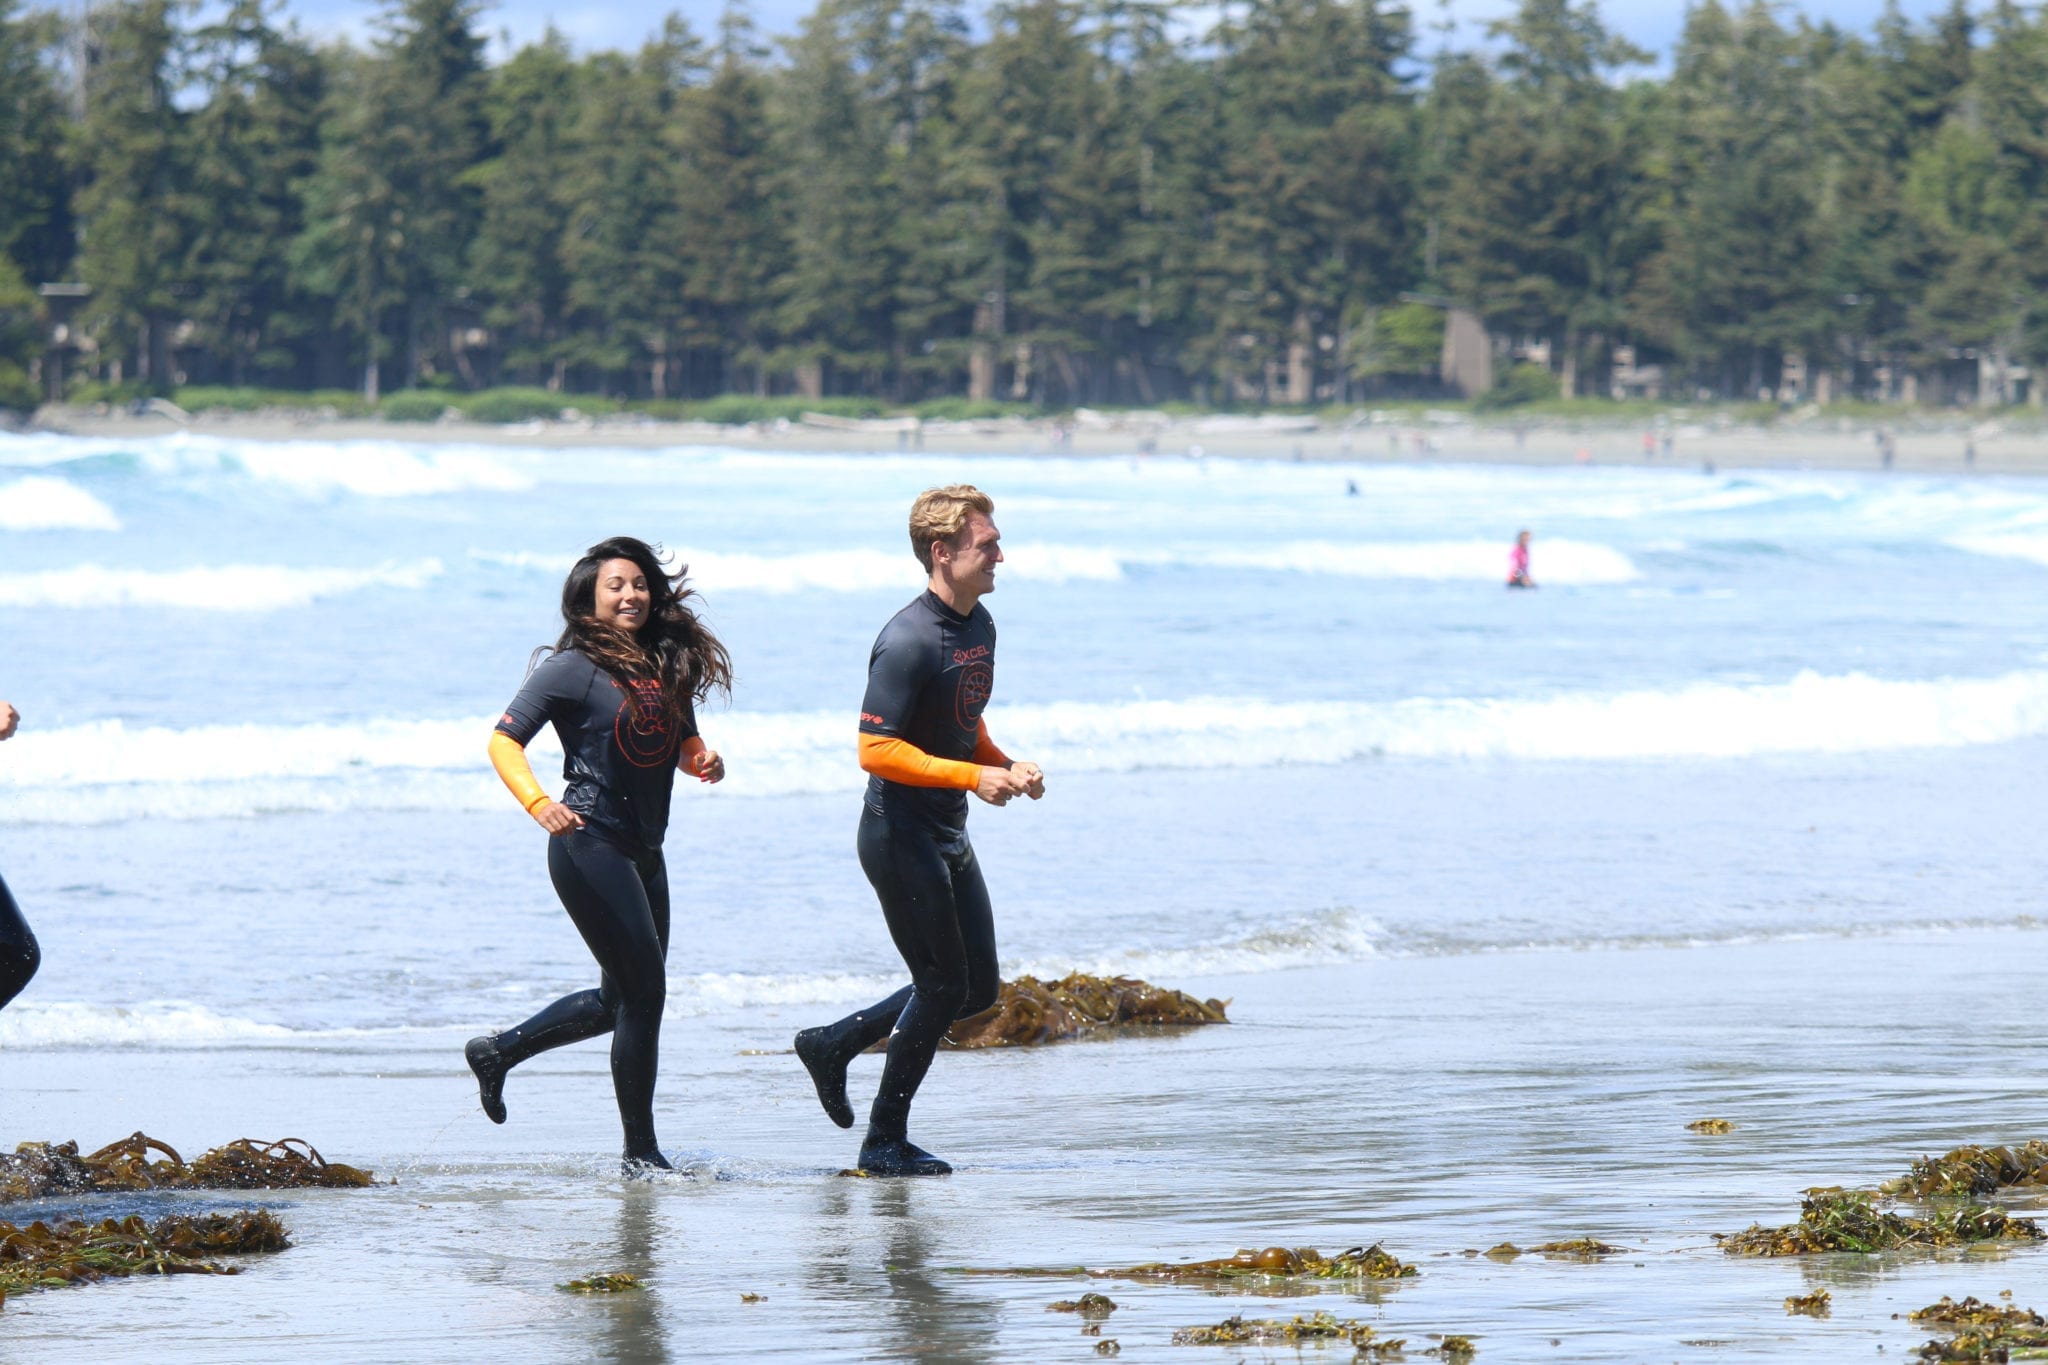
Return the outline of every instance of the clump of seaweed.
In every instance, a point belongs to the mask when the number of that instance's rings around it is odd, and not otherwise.
[[[2033,1220],[2015,1218],[1994,1207],[1972,1204],[1932,1210],[1922,1219],[1878,1208],[1876,1195],[1871,1191],[1824,1188],[1807,1191],[1798,1223],[1772,1229],[1756,1225],[1738,1234],[1715,1234],[1728,1254],[1755,1257],[1773,1257],[1837,1251],[1874,1252],[1913,1247],[1945,1247],[1997,1241],[2041,1240],[2044,1234]]]
[[[1923,1198],[1942,1196],[1967,1197],[1990,1193],[2003,1188],[2048,1186],[2048,1141],[2034,1140],[2017,1147],[1960,1146],[1939,1157],[1924,1157],[1914,1163],[1906,1175],[1879,1186],[1882,1193]]]
[[[2030,1310],[1987,1303],[1970,1296],[1959,1304],[1946,1295],[1939,1302],[1908,1314],[1909,1320],[1958,1329],[1963,1327],[2000,1330],[2048,1327],[2048,1320]]]
[[[606,1273],[557,1285],[561,1291],[579,1294],[606,1294],[633,1291],[641,1288],[641,1283],[636,1276],[626,1273]]]
[[[1687,1130],[1696,1133],[1712,1135],[1721,1135],[1732,1131],[1735,1126],[1731,1121],[1720,1118],[1705,1118],[1686,1125]]]
[[[1099,1341],[1094,1349],[1098,1355],[1113,1356],[1120,1353],[1120,1345],[1116,1339],[1112,1338]]]
[[[1553,1259],[1595,1260],[1606,1256],[1628,1252],[1629,1248],[1608,1244],[1589,1237],[1569,1240],[1548,1242],[1534,1246],[1528,1250]]]
[[[1343,1340],[1363,1349],[1369,1346],[1384,1350],[1390,1343],[1377,1343],[1373,1326],[1354,1320],[1339,1320],[1332,1314],[1319,1311],[1308,1317],[1297,1316],[1289,1320],[1267,1319],[1249,1319],[1237,1314],[1215,1325],[1179,1329],[1172,1337],[1173,1344],[1181,1345],[1291,1344]]]
[[[1093,1292],[1084,1293],[1078,1300],[1061,1300],[1049,1305],[1048,1311],[1076,1313],[1085,1319],[1095,1319],[1106,1318],[1120,1307],[1105,1295]]]
[[[1469,1337],[1458,1335],[1446,1335],[1442,1338],[1439,1346],[1430,1350],[1424,1354],[1439,1356],[1448,1361],[1457,1360],[1469,1360],[1476,1352],[1476,1346]]]
[[[1106,978],[1073,972],[1057,981],[1046,983],[1028,975],[1003,983],[996,1003],[982,1013],[955,1023],[944,1038],[945,1046],[962,1049],[1033,1045],[1070,1039],[1103,1027],[1141,1025],[1193,1025],[1227,1023],[1227,1001],[1201,999],[1131,977]]]
[[[1999,1306],[1970,1297],[1959,1303],[1945,1296],[1941,1301],[1908,1315],[1910,1320],[1929,1324],[1957,1334],[1946,1340],[1936,1339],[1923,1344],[1918,1353],[1921,1360],[1937,1362],[2005,1362],[2015,1358],[2040,1358],[2048,1354],[2048,1320],[2028,1309]]]
[[[8,1294],[139,1274],[236,1274],[240,1268],[209,1259],[218,1256],[280,1251],[291,1246],[286,1228],[268,1210],[250,1210],[228,1214],[170,1215],[149,1223],[139,1215],[90,1223],[72,1220],[38,1221],[22,1226],[0,1221],[0,1301]]]
[[[1359,1279],[1375,1280],[1411,1277],[1418,1273],[1415,1266],[1400,1261],[1377,1244],[1367,1247],[1354,1247],[1329,1258],[1312,1248],[1269,1247],[1262,1250],[1241,1249],[1230,1257],[1194,1262],[1145,1264],[1119,1269],[1089,1271],[1092,1276],[1174,1282],[1263,1278],[1334,1280]]]
[[[1524,1254],[1521,1248],[1511,1242],[1505,1241],[1481,1253],[1488,1258],[1502,1262],[1510,1262]]]
[[[268,1143],[243,1138],[207,1152],[189,1164],[167,1144],[139,1132],[82,1156],[76,1142],[26,1142],[12,1154],[0,1156],[0,1203],[72,1193],[177,1189],[281,1189],[315,1187],[365,1187],[373,1182],[370,1172],[328,1161],[304,1139],[290,1138]]]
[[[1828,1317],[1831,1312],[1831,1292],[1824,1287],[1809,1294],[1803,1295],[1787,1296],[1783,1302],[1788,1315],[1803,1315],[1815,1317]]]

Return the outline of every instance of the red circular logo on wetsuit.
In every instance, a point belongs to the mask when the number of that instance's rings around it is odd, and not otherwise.
[[[663,707],[660,684],[651,680],[632,680],[626,688],[614,725],[615,740],[621,752],[636,767],[657,767],[673,760],[675,752],[671,726]]]
[[[956,720],[962,729],[974,729],[992,693],[993,676],[991,663],[983,658],[968,663],[961,669],[956,688]]]

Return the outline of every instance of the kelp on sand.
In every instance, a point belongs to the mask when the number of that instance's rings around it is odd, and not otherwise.
[[[1875,1252],[1917,1247],[1950,1247],[2002,1241],[2036,1241],[2045,1235],[2032,1220],[2015,1218],[1995,1207],[1973,1204],[1930,1210],[1926,1217],[1912,1217],[1878,1207],[1879,1196],[1870,1191],[1826,1188],[1807,1191],[1798,1223],[1773,1229],[1756,1225],[1738,1234],[1715,1234],[1728,1254],[1753,1257],[1770,1257],[1841,1251]]]
[[[1186,1262],[1156,1262],[1118,1268],[1090,1268],[1085,1266],[992,1268],[956,1267],[953,1273],[981,1276],[1052,1277],[1073,1276],[1215,1286],[1244,1282],[1262,1289],[1288,1283],[1311,1284],[1393,1280],[1416,1276],[1418,1270],[1375,1245],[1354,1247],[1329,1258],[1312,1248],[1267,1247],[1261,1250],[1242,1249],[1228,1257]]]
[[[236,1274],[240,1267],[222,1264],[213,1257],[279,1251],[291,1246],[286,1228],[266,1209],[222,1214],[166,1216],[150,1223],[139,1215],[90,1223],[70,1220],[36,1221],[24,1227],[0,1221],[0,1303],[11,1293],[139,1274]]]
[[[1921,1360],[1944,1362],[2003,1362],[2011,1360],[2048,1358],[2048,1320],[2030,1310],[1987,1303],[1970,1296],[1959,1304],[1946,1296],[1940,1302],[1909,1314],[1910,1320],[1957,1334],[1950,1338],[1930,1340],[1917,1351]]]
[[[1312,1248],[1269,1247],[1262,1250],[1243,1249],[1229,1257],[1194,1262],[1145,1264],[1119,1269],[1089,1270],[1094,1276],[1165,1282],[1226,1281],[1261,1278],[1323,1281],[1400,1279],[1417,1275],[1416,1266],[1402,1262],[1378,1245],[1355,1247],[1328,1258]]]
[[[373,1183],[370,1172],[329,1161],[303,1139],[289,1138],[269,1143],[243,1138],[208,1151],[188,1164],[170,1145],[139,1132],[82,1156],[76,1143],[27,1142],[0,1158],[0,1203],[84,1192],[114,1192],[168,1189],[230,1189],[361,1188]]]
[[[1941,1156],[1917,1160],[1906,1175],[1879,1186],[1882,1193],[1920,1198],[1976,1196],[2007,1188],[2048,1187],[2048,1141],[2032,1140],[2017,1147],[1964,1145]]]
[[[1033,1045],[1070,1039],[1107,1027],[1226,1024],[1228,1001],[1198,999],[1186,993],[1128,977],[1105,978],[1076,972],[1048,983],[1028,975],[1003,983],[996,1003],[986,1011],[954,1024],[943,1042],[948,1048],[965,1049]]]
[[[1381,1355],[1400,1356],[1406,1339],[1379,1339],[1373,1326],[1356,1320],[1340,1320],[1328,1312],[1317,1312],[1307,1318],[1297,1316],[1289,1320],[1232,1317],[1214,1325],[1176,1330],[1171,1341],[1177,1345],[1294,1345],[1340,1341],[1350,1344],[1358,1353],[1369,1358]]]

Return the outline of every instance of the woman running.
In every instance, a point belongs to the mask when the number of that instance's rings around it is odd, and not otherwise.
[[[656,1142],[652,1111],[671,907],[662,848],[675,772],[680,766],[708,784],[723,780],[724,764],[698,737],[693,705],[714,690],[731,692],[729,652],[695,614],[682,572],[669,576],[654,548],[633,537],[614,537],[591,547],[567,575],[560,604],[565,627],[551,654],[534,667],[497,726],[488,748],[495,769],[525,810],[549,833],[548,866],[554,888],[601,970],[601,986],[562,997],[513,1029],[472,1039],[465,1049],[488,1118],[505,1123],[502,1083],[511,1067],[545,1050],[611,1032],[611,1067],[623,1129],[626,1172],[671,1168]],[[553,801],[533,776],[524,747],[549,722],[565,748],[563,800]]]
[[[27,984],[40,965],[40,952],[38,944],[4,882],[0,878],[0,1008],[4,1008]],[[10,738],[17,728],[19,715],[11,703],[0,700],[0,742]]]

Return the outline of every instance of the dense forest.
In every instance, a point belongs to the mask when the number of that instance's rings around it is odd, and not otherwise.
[[[209,23],[185,0],[112,0],[86,23],[0,0],[0,390],[23,402],[48,335],[65,321],[70,377],[166,390],[178,384],[473,389],[509,383],[643,399],[742,394],[861,395],[905,402],[947,395],[1037,403],[1321,403],[1434,390],[1446,308],[1468,310],[1572,393],[1606,394],[1616,365],[1658,363],[1679,393],[1753,397],[1788,377],[1840,397],[2012,401],[2008,377],[2048,352],[2048,17],[2004,0],[1914,24],[1890,9],[1866,32],[1807,23],[1770,4],[1696,3],[1664,68],[1611,33],[1589,0],[1532,0],[1461,48],[1450,25],[1387,0],[1235,0],[1218,10],[1144,0],[1015,0],[972,15],[948,0],[824,0],[792,37],[766,41],[736,7],[707,35],[672,16],[640,51],[579,53],[554,34],[492,65],[475,0],[392,0],[367,47],[309,42],[263,0],[234,0]]]

